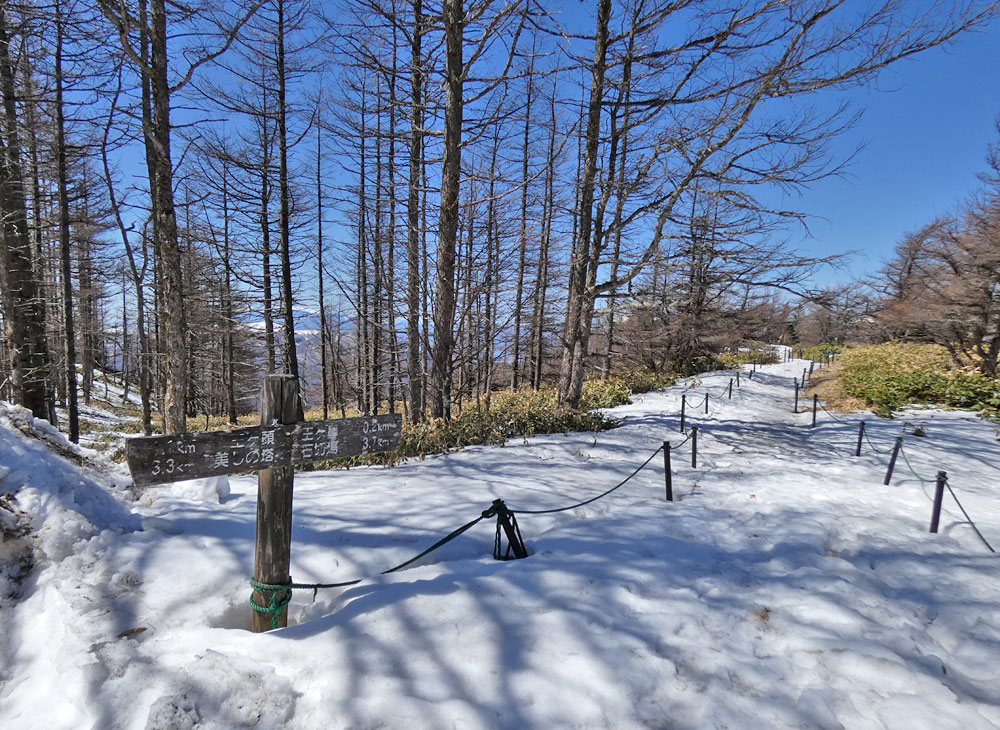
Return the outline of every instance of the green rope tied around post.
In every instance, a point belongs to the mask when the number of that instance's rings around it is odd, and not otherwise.
[[[261,606],[254,601],[253,594],[249,599],[249,603],[253,610],[257,612],[271,615],[271,626],[275,629],[279,627],[281,613],[290,603],[292,596],[291,584],[270,584],[262,583],[251,577],[250,582],[253,590],[268,595],[269,599],[267,606]],[[283,592],[284,596],[280,600],[276,597]]]

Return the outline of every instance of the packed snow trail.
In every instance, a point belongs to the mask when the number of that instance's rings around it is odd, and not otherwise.
[[[429,728],[804,728],[1000,728],[1000,580],[997,563],[947,496],[939,535],[927,534],[933,488],[899,464],[890,486],[882,486],[887,457],[868,447],[854,457],[859,414],[843,416],[792,414],[792,384],[804,361],[765,366],[725,397],[731,372],[711,373],[608,411],[624,424],[611,432],[540,436],[408,462],[397,467],[297,474],[291,572],[297,582],[371,578],[346,590],[295,593],[289,628],[263,635],[248,634],[256,487],[253,478],[233,479],[231,495],[219,484],[168,486],[145,494],[142,532],[109,529],[77,539],[72,555],[45,563],[25,598],[6,609],[0,724],[25,728]],[[885,451],[902,432],[913,469],[926,479],[942,469],[986,539],[1000,543],[1000,501],[994,486],[1000,458],[996,427],[967,413],[926,410],[889,420],[864,415],[871,443]],[[556,514],[518,516],[531,556],[523,561],[492,560],[493,527],[485,522],[404,572],[378,576],[479,514],[498,496],[514,511],[557,508],[593,497],[622,480],[666,440],[679,444],[680,395],[688,393],[687,424],[699,426],[698,469],[691,469],[686,445],[672,454],[675,503],[665,502],[662,459],[655,459],[622,488],[587,506]],[[709,392],[709,415],[694,406]]]

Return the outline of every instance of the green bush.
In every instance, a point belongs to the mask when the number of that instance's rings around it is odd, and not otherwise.
[[[365,464],[394,464],[403,459],[445,452],[465,446],[479,444],[503,444],[508,438],[558,432],[607,430],[617,426],[619,422],[593,411],[628,403],[630,394],[669,387],[676,379],[672,375],[635,370],[602,380],[584,382],[580,410],[559,409],[556,390],[509,389],[492,393],[490,410],[468,406],[448,422],[441,419],[418,425],[404,424],[398,448],[392,452],[352,457],[325,462],[315,468],[347,467]]]
[[[765,348],[758,347],[760,346],[741,349],[735,352],[723,353],[717,357],[717,367],[712,369],[724,368],[727,369],[734,369],[740,366],[754,363],[761,364],[775,364],[779,362],[779,358],[777,354],[773,349]]]
[[[818,362],[822,362],[825,356],[832,354],[839,354],[843,352],[843,346],[831,343],[821,343],[817,345],[805,348],[801,348],[798,352],[798,357]]]
[[[852,348],[845,351],[841,359],[843,388],[849,395],[859,398],[881,415],[890,415],[893,410],[911,404],[927,404],[975,410],[994,415],[1000,411],[1000,385],[997,380],[977,372],[968,372],[951,367],[947,351],[939,346],[891,343],[881,345]]]

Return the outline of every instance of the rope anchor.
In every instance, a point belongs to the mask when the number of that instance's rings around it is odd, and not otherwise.
[[[493,554],[495,559],[499,560],[522,559],[528,557],[515,515],[505,504],[502,499],[496,499],[488,510],[484,511],[483,516],[488,517],[495,515],[497,519],[497,523]],[[502,550],[502,539],[505,534],[508,543],[506,551]]]

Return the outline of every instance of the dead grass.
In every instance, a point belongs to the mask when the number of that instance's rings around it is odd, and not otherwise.
[[[845,393],[841,379],[843,369],[841,363],[835,363],[829,366],[814,371],[805,391],[807,399],[816,394],[828,410],[845,413],[869,409],[863,400]]]

